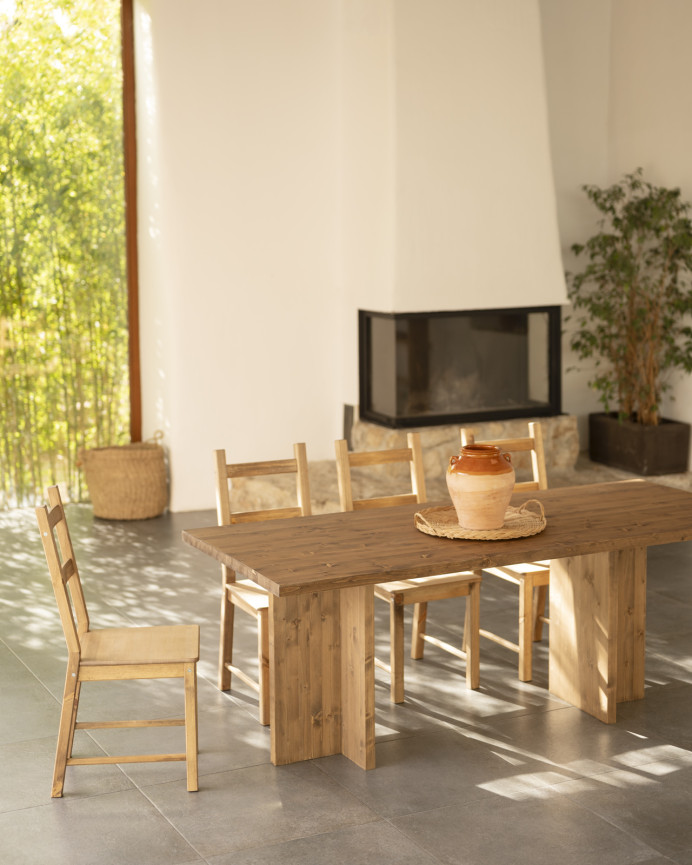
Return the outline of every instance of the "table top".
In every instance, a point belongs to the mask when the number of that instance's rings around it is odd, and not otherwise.
[[[627,481],[560,488],[514,495],[512,505],[517,506],[532,498],[543,503],[547,524],[542,532],[531,537],[508,540],[467,540],[438,538],[423,533],[414,527],[414,513],[426,507],[450,505],[449,501],[240,524],[183,531],[182,540],[279,596],[371,584],[385,581],[637,547],[692,540],[692,493],[639,479]]]

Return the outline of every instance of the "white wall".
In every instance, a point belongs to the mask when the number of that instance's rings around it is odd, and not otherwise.
[[[340,429],[342,404],[337,400],[341,309],[335,289],[337,264],[337,34],[334,4],[315,0],[294,0],[290,3],[205,0],[192,5],[181,0],[147,0],[138,5],[138,103],[140,184],[143,405],[144,433],[163,428],[170,453],[172,510],[186,510],[213,506],[212,449],[224,446],[237,460],[290,456],[292,441],[306,441],[314,456],[324,442],[331,442]]]
[[[538,8],[536,0],[501,0],[492,4],[455,0],[350,0],[341,4],[342,119],[341,124],[342,241],[343,402],[358,403],[356,310],[360,308],[402,312],[559,304],[566,298],[556,218]]]
[[[341,432],[343,404],[357,402],[357,308],[404,311],[561,303],[564,297],[552,182],[537,0],[252,0],[140,0],[136,3],[140,188],[140,281],[144,435],[162,428],[170,454],[173,511],[213,506],[212,449],[223,446],[238,461],[285,455],[293,441],[306,440],[310,459],[328,459]]]
[[[575,268],[575,259],[570,251],[572,244],[585,241],[596,228],[596,212],[581,189],[584,184],[602,185],[612,182],[608,159],[609,143],[611,36],[611,0],[540,0],[543,54],[545,67],[552,160],[563,261],[566,270]],[[580,362],[569,350],[570,308],[566,306],[562,312],[567,336],[563,339],[563,411],[578,416],[581,445],[587,447],[587,414],[601,409],[597,395],[588,385],[590,369],[575,366]]]
[[[357,309],[391,311],[394,287],[394,236],[396,147],[393,117],[394,70],[393,17],[392,0],[350,0],[340,4],[340,90],[335,96],[341,107],[339,148],[340,230],[339,279],[336,288],[341,303],[339,320],[341,341],[337,349],[341,363],[341,386],[335,390],[334,397],[344,403],[356,405],[358,401],[358,354]],[[331,458],[332,450],[323,455]],[[334,437],[343,435],[340,429]]]
[[[647,179],[656,184],[681,188],[683,199],[692,202],[692,74],[690,70],[689,47],[692,36],[692,4],[687,0],[657,0],[656,4],[641,0],[613,0],[612,87],[613,91],[609,143],[609,158],[612,176],[617,178],[641,165]],[[663,402],[663,415],[692,423],[692,375],[676,374],[671,380],[675,390]]]
[[[581,190],[583,184],[609,185],[641,165],[647,178],[656,184],[681,187],[684,199],[692,201],[692,112],[690,108],[690,74],[687,46],[692,35],[692,4],[687,0],[573,0],[540,0],[553,162],[563,256],[567,270],[575,266],[570,245],[586,240],[595,230],[597,213]],[[579,416],[582,445],[586,446],[586,413],[601,409],[596,393],[587,387],[588,370],[570,370],[575,361],[564,342],[563,409]],[[692,377],[680,374],[673,377],[675,399],[664,399],[663,414],[692,422]]]
[[[398,311],[425,311],[435,309],[476,309],[563,303],[566,297],[556,218],[538,4],[532,0],[480,2],[395,0],[396,223],[394,308]]]

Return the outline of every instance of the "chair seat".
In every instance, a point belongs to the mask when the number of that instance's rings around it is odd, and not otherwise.
[[[413,578],[406,580],[393,581],[375,585],[375,595],[381,599],[401,604],[408,604],[418,602],[423,602],[469,595],[469,584],[481,581],[481,576],[469,571],[451,574],[426,577]]]
[[[526,575],[532,575],[534,586],[548,586],[550,578],[550,561],[517,564],[510,567],[496,567],[483,569],[485,573],[489,573],[512,582],[519,584]]]
[[[131,627],[90,630],[81,636],[81,665],[92,665],[107,666],[149,664],[159,664],[197,662],[199,658],[199,625],[175,625],[173,626]]]
[[[236,582],[228,584],[228,588],[236,603],[240,602],[255,611],[259,611],[263,609],[268,609],[269,603],[269,597],[268,592],[257,584],[250,580],[237,580]]]

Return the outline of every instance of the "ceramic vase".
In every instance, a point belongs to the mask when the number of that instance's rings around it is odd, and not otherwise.
[[[446,476],[448,489],[457,514],[459,525],[470,530],[486,530],[503,528],[505,512],[513,492],[515,477],[510,455],[494,445],[473,444],[462,447],[460,454],[451,457]]]

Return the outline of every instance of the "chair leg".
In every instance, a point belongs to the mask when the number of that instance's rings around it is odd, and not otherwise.
[[[424,638],[426,631],[427,609],[427,602],[414,604],[411,651],[411,659],[422,659],[424,656],[424,648],[425,642]]]
[[[81,682],[78,681],[76,687],[73,702],[73,715],[71,725],[70,739],[68,745],[67,756],[69,759],[72,755],[74,740],[74,735],[76,727],[76,722],[78,710],[79,700],[81,692]]]
[[[480,582],[472,583],[465,605],[464,642],[464,650],[466,654],[466,684],[469,689],[478,689],[480,682],[480,668],[479,664],[480,646]]]
[[[396,703],[403,703],[405,698],[404,689],[404,605],[390,601],[390,678],[390,701]]]
[[[519,667],[518,676],[521,681],[531,681],[532,677],[533,608],[533,577],[527,573],[521,581],[519,589]]]
[[[69,659],[67,668],[60,719],[52,786],[51,797],[56,798],[62,797],[67,760],[70,753],[74,736],[74,730],[76,719],[75,700],[78,688],[79,661]]]
[[[231,673],[227,665],[232,664],[234,616],[234,606],[229,596],[227,585],[229,581],[224,566],[223,583],[220,614],[220,638],[219,657],[218,686],[221,691],[229,690],[231,686]]]
[[[462,651],[468,654],[469,648],[468,639],[469,629],[468,631],[469,621],[469,600],[466,604],[464,631],[462,638]],[[476,570],[472,573],[482,581],[482,570]],[[480,581],[479,584],[479,591],[480,593]]]
[[[196,663],[185,665],[184,680],[185,702],[185,727],[186,751],[187,790],[193,792],[198,790],[198,735],[197,712],[197,690]]]
[[[544,623],[542,619],[545,615],[547,592],[548,586],[538,586],[535,591],[534,608],[533,620],[534,622],[534,628],[533,641],[542,641],[543,628]]]
[[[259,722],[265,726],[270,724],[270,683],[269,660],[269,642],[268,609],[258,611],[257,621],[258,631],[259,689]]]

